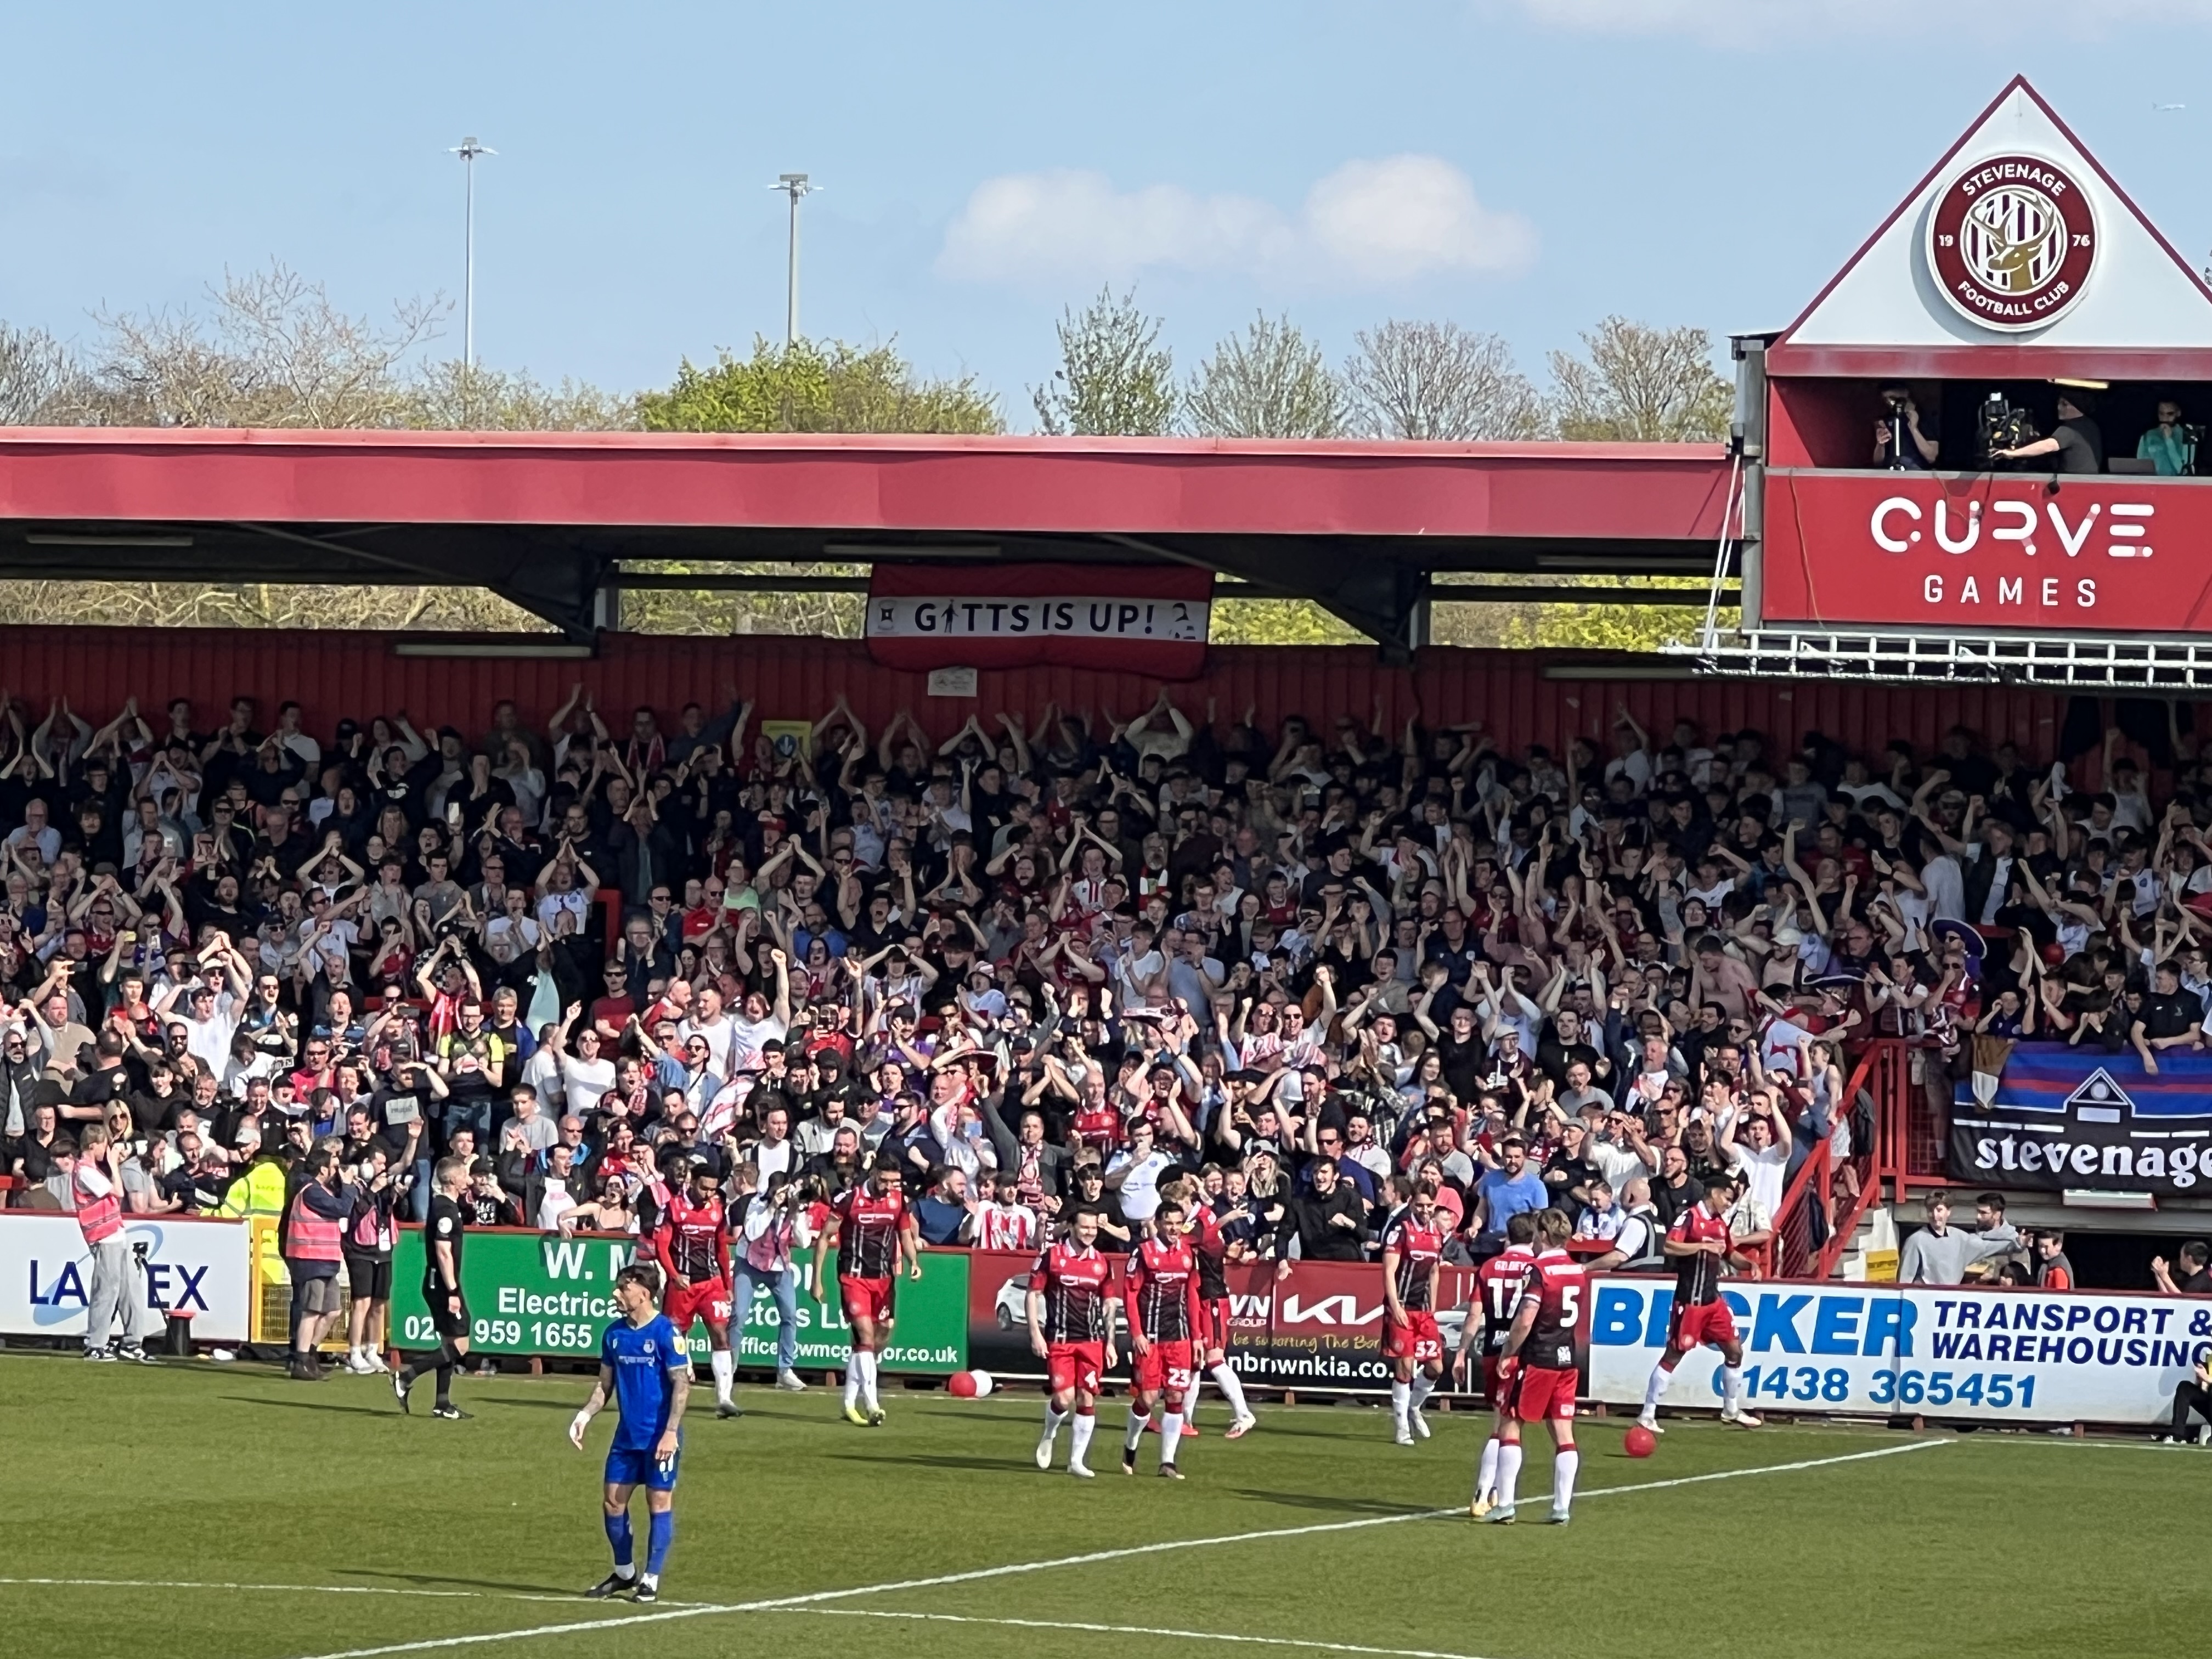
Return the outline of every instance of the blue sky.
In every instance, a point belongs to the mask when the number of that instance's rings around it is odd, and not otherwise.
[[[528,4],[181,7],[89,3],[9,11],[10,96],[0,106],[0,318],[81,337],[94,309],[189,305],[222,270],[283,259],[356,311],[461,284],[461,165],[445,151],[472,132],[501,153],[479,164],[477,344],[487,363],[625,387],[666,382],[678,361],[782,330],[785,217],[775,175],[805,169],[828,188],[805,206],[803,325],[809,333],[897,341],[927,370],[975,372],[1029,425],[1026,386],[1050,369],[1054,316],[1108,280],[1133,281],[1186,367],[1258,308],[1288,313],[1340,357],[1358,328],[1392,316],[1446,318],[1507,336],[1529,370],[1607,312],[1726,331],[1786,322],[2014,71],[2025,71],[2188,257],[2212,247],[2202,159],[2212,133],[2212,0],[1449,0],[1081,4]]]

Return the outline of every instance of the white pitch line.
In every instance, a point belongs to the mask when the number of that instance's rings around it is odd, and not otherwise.
[[[17,1586],[88,1587],[139,1589],[380,1595],[441,1599],[473,1599],[574,1604],[574,1594],[426,1589],[406,1587],[253,1583],[223,1581],[159,1581],[86,1577],[0,1577],[0,1587]],[[672,1607],[689,1607],[699,1604],[672,1601]]]
[[[1475,1659],[1479,1656],[1421,1649],[1385,1647],[1307,1639],[1097,1623],[842,1608],[815,1607],[783,1610],[809,1615],[949,1623],[1127,1636],[1139,1635],[1214,1643],[1246,1644],[1364,1656],[1383,1656],[1387,1659]]]
[[[1197,1548],[1342,1532],[1463,1515],[1466,1509],[1457,1506],[1344,1521],[1157,1542],[918,1578],[726,1604],[707,1603],[632,1616],[574,1621],[509,1631],[420,1639],[313,1656],[312,1659],[380,1659],[380,1656],[438,1650],[714,1615],[779,1611],[866,1596],[930,1589]],[[1592,1490],[1580,1494],[1584,1499],[1668,1489],[1714,1481],[1825,1468],[1929,1449],[1956,1443],[1941,1439],[1918,1441],[1867,1451]],[[1540,1494],[1524,1501],[1542,1503],[1549,1494]]]

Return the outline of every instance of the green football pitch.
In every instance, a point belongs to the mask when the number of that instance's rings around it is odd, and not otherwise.
[[[657,1607],[584,1601],[575,1593],[607,1570],[596,1494],[607,1419],[579,1455],[564,1434],[589,1385],[580,1377],[463,1379],[455,1392],[472,1422],[400,1416],[381,1378],[293,1384],[261,1368],[173,1362],[144,1370],[20,1352],[0,1358],[0,1501],[9,1547],[0,1567],[0,1652],[34,1655],[283,1659],[410,1652],[521,1659],[677,1659],[766,1651],[802,1656],[1183,1656],[1340,1653],[1501,1659],[1918,1654],[2018,1658],[2204,1653],[2212,1627],[2212,1451],[2014,1435],[1913,1436],[1869,1428],[1772,1425],[1753,1433],[1679,1421],[1649,1461],[1624,1456],[1620,1419],[1584,1421],[1582,1483],[1571,1528],[1541,1527],[1549,1456],[1531,1456],[1518,1527],[1477,1526],[1463,1515],[1484,1419],[1434,1415],[1435,1437],[1411,1451],[1390,1445],[1386,1415],[1370,1407],[1261,1408],[1261,1429],[1238,1444],[1219,1440],[1224,1410],[1209,1397],[1179,1486],[1152,1478],[1157,1441],[1146,1439],[1140,1479],[1117,1473],[1121,1404],[1104,1406],[1088,1484],[1033,1468],[1037,1397],[1028,1390],[975,1402],[893,1388],[882,1429],[846,1425],[829,1390],[784,1396],[749,1389],[742,1421],[696,1420],[688,1437],[674,1546]]]

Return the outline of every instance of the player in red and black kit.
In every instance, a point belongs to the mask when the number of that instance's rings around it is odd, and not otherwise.
[[[834,1239],[838,1259],[837,1284],[844,1316],[852,1332],[852,1354],[845,1381],[843,1415],[855,1425],[879,1427],[885,1419],[877,1391],[877,1356],[892,1325],[895,1280],[902,1260],[910,1278],[921,1278],[917,1224],[903,1195],[896,1153],[879,1151],[866,1179],[841,1193],[831,1201],[830,1212],[838,1223]],[[817,1238],[810,1289],[815,1300],[821,1303],[833,1234],[826,1227]]]
[[[1420,1413],[1444,1367],[1444,1357],[1434,1308],[1445,1234],[1438,1221],[1434,1193],[1404,1176],[1393,1176],[1391,1188],[1401,1206],[1384,1227],[1382,1255],[1384,1316],[1382,1356],[1392,1366],[1391,1395],[1396,1445],[1409,1446],[1431,1434]]]
[[[1182,1413],[1194,1387],[1193,1340],[1201,1321],[1198,1260],[1184,1231],[1185,1214],[1181,1200],[1164,1197],[1155,1214],[1153,1236],[1141,1240],[1129,1261],[1123,1281],[1122,1301],[1133,1352],[1132,1393],[1122,1459],[1123,1473],[1135,1474],[1138,1449],[1156,1404],[1163,1405],[1159,1473],[1164,1478],[1181,1480],[1175,1458],[1183,1429]]]
[[[1742,1409],[1742,1350],[1730,1309],[1719,1290],[1723,1263],[1753,1271],[1751,1261],[1735,1249],[1726,1213],[1735,1196],[1737,1175],[1719,1171],[1709,1178],[1704,1197],[1677,1217],[1662,1243],[1663,1254],[1674,1262],[1677,1274],[1666,1347],[1648,1382],[1639,1424],[1655,1432],[1665,1432],[1656,1420],[1657,1406],[1681,1359],[1701,1346],[1711,1345],[1722,1351],[1723,1422],[1751,1429],[1761,1425],[1759,1418]]]
[[[1522,1461],[1522,1425],[1545,1422],[1555,1448],[1551,1522],[1567,1524],[1579,1458],[1572,1433],[1578,1380],[1577,1357],[1583,1313],[1589,1301],[1587,1270],[1565,1250],[1573,1226],[1562,1211],[1547,1208],[1536,1218],[1540,1251],[1528,1269],[1498,1371],[1512,1393],[1512,1410],[1505,1422],[1497,1476],[1498,1500],[1486,1518],[1493,1523],[1511,1524],[1515,1521],[1517,1479]]]
[[[1197,1261],[1201,1315],[1194,1342],[1203,1365],[1232,1409],[1235,1417],[1224,1438],[1238,1439],[1257,1425],[1246,1401],[1239,1377],[1227,1358],[1231,1304],[1225,1273],[1227,1240],[1195,1181],[1177,1181],[1162,1188],[1163,1194],[1172,1198],[1185,1210],[1184,1231]],[[1191,1437],[1199,1433],[1194,1419],[1199,1391],[1195,1381],[1185,1402],[1184,1432]]]
[[[1084,1461],[1096,1425],[1096,1406],[1103,1375],[1115,1362],[1111,1300],[1108,1294],[1112,1265],[1097,1248],[1099,1217],[1095,1210],[1077,1210],[1069,1224],[1069,1236],[1046,1248],[1030,1274],[1026,1301],[1032,1350],[1047,1363],[1048,1394],[1044,1430],[1036,1450],[1037,1468],[1049,1470],[1056,1434],[1061,1423],[1073,1415],[1068,1473],[1083,1480],[1094,1476]]]
[[[708,1330],[719,1419],[742,1415],[733,1399],[734,1359],[730,1345],[731,1298],[729,1238],[717,1170],[702,1161],[693,1165],[688,1184],[671,1189],[660,1208],[659,1223],[651,1234],[651,1248],[665,1279],[662,1312],[682,1338],[687,1338],[695,1319],[703,1318]]]
[[[1495,1505],[1497,1470],[1511,1404],[1498,1378],[1498,1365],[1528,1273],[1535,1258],[1536,1215],[1527,1211],[1509,1218],[1505,1229],[1507,1249],[1482,1263],[1476,1272],[1477,1316],[1466,1322],[1453,1366],[1454,1378],[1464,1387],[1470,1346],[1480,1341],[1484,1396],[1492,1407],[1493,1420],[1481,1455],[1472,1513],[1480,1519]]]

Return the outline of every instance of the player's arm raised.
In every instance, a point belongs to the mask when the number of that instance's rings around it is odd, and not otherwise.
[[[614,1371],[611,1365],[603,1361],[592,1395],[570,1424],[568,1437],[573,1445],[579,1450],[583,1449],[584,1437],[590,1423],[603,1407],[614,1385]]]

